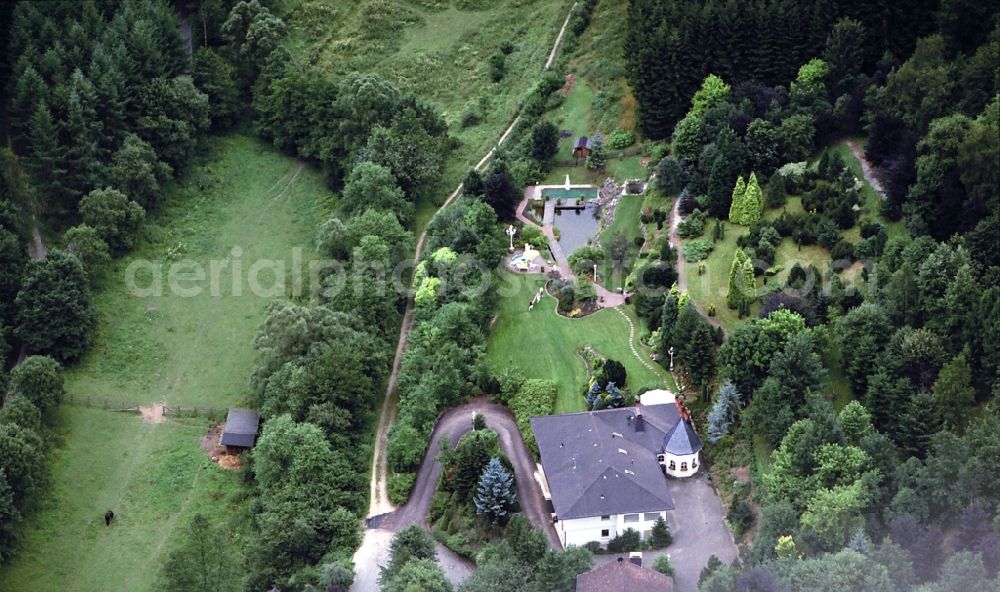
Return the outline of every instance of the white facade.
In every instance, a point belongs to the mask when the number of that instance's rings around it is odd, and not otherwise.
[[[687,477],[692,476],[697,472],[700,467],[700,453],[697,452],[690,455],[675,455],[668,453],[657,454],[657,459],[666,474],[675,477]]]
[[[568,545],[582,546],[588,542],[595,541],[605,545],[613,538],[622,533],[628,528],[638,531],[643,539],[647,538],[657,518],[662,517],[666,520],[666,511],[599,516],[564,520],[560,520],[555,523],[556,531],[564,547]]]

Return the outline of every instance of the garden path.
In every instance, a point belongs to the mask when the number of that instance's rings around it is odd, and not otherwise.
[[[683,259],[683,250],[681,240],[677,232],[677,228],[681,219],[679,211],[679,198],[674,200],[673,207],[670,214],[670,229],[669,240],[671,247],[675,250],[676,261],[675,266],[677,273],[677,288],[682,292],[687,291],[686,263]],[[716,318],[708,315],[701,305],[692,299],[691,301],[694,305],[696,309],[709,323],[713,327],[722,329],[723,333],[729,333]]]
[[[864,154],[864,150],[854,140],[845,140],[843,143],[849,148],[853,155],[857,158],[861,165],[864,177],[882,200],[886,199],[886,194],[882,186],[879,178],[875,171],[874,167],[869,163]]]

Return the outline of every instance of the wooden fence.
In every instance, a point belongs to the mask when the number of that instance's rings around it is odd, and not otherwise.
[[[66,394],[62,402],[67,404],[104,409],[117,412],[126,412],[139,413],[140,403],[128,402],[97,396]],[[221,419],[226,417],[227,409],[204,406],[197,406],[163,405],[163,415],[178,417],[203,417]],[[152,407],[152,405],[144,405],[144,407]]]

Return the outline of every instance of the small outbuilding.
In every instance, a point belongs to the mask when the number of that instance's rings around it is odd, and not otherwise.
[[[229,454],[236,454],[254,446],[259,431],[259,413],[251,409],[229,408],[224,429],[220,439],[220,445],[225,447]]]
[[[585,159],[590,156],[592,145],[592,140],[586,136],[581,136],[576,141],[574,145],[573,154],[574,157],[578,162],[581,158]]]

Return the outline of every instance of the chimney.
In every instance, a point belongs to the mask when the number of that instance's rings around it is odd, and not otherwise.
[[[689,423],[691,422],[690,417],[688,411],[685,406],[683,401],[679,396],[675,400],[675,404],[679,413],[680,419]]]
[[[624,560],[624,558],[623,557],[619,557],[618,556],[617,561],[619,565],[623,564]]]
[[[637,401],[635,406],[634,425],[634,430],[636,433],[640,433],[644,432],[644,421],[642,413],[642,408],[641,404]]]

